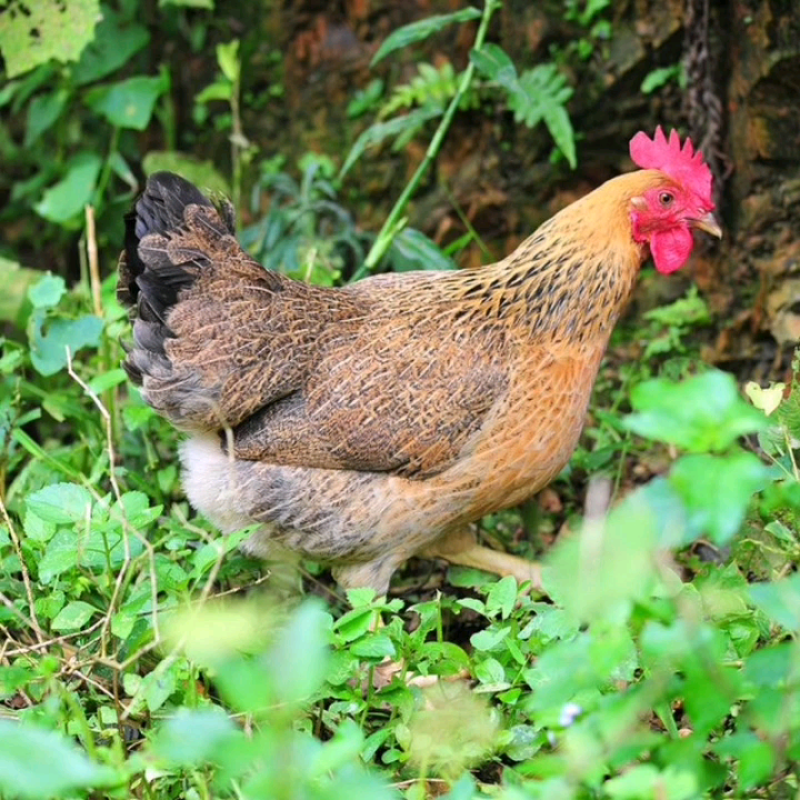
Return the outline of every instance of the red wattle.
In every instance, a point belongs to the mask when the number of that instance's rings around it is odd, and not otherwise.
[[[677,227],[666,230],[653,232],[650,237],[649,243],[652,256],[657,270],[663,274],[669,274],[681,268],[687,261],[692,251],[694,244],[692,233],[687,227]]]

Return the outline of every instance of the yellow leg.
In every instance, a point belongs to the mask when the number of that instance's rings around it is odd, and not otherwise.
[[[543,592],[541,577],[541,565],[513,555],[488,548],[478,544],[474,532],[467,528],[461,528],[447,534],[432,544],[420,551],[419,555],[429,558],[441,558],[457,565],[476,568],[503,576],[512,575],[520,584],[529,581],[533,590]]]

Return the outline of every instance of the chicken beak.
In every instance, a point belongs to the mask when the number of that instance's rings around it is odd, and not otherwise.
[[[689,220],[689,224],[694,227],[720,239],[722,238],[722,229],[712,213],[708,212],[703,218]]]

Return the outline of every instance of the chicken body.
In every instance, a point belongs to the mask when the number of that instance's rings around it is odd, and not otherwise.
[[[658,170],[643,170],[615,178],[555,216],[502,261],[475,271],[378,275],[336,290],[310,286],[265,270],[242,251],[234,237],[230,213],[214,206],[191,185],[167,173],[153,176],[130,221],[127,249],[121,261],[120,298],[137,305],[133,347],[126,366],[149,404],[190,435],[182,448],[185,488],[191,503],[226,533],[257,522],[259,527],[245,548],[258,556],[276,559],[288,551],[333,564],[337,579],[344,587],[369,586],[384,594],[394,569],[413,554],[435,555],[540,582],[536,565],[476,546],[464,527],[487,514],[517,504],[548,484],[566,464],[577,442],[594,380],[611,332],[632,291],[649,246],[646,238],[638,242],[630,215],[648,191],[679,191],[674,180]]]

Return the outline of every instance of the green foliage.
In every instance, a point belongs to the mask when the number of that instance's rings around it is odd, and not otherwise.
[[[572,473],[616,470],[615,501],[606,514],[601,482],[591,489],[584,520],[575,483],[558,482],[566,508],[539,521],[547,534],[568,523],[544,559],[549,602],[520,592],[514,580],[451,569],[448,584],[386,600],[365,589],[329,603],[295,598],[296,575],[250,561],[237,551],[251,530],[222,537],[190,512],[179,484],[175,432],[144,405],[119,368],[128,324],[109,281],[85,275],[76,283],[24,269],[14,257],[0,260],[2,344],[0,383],[0,795],[11,798],[145,797],[334,800],[345,797],[528,800],[535,798],[766,797],[793,793],[800,748],[800,587],[795,570],[800,559],[800,385],[748,386],[749,406],[731,376],[711,370],[678,382],[650,378],[663,356],[693,356],[691,334],[708,320],[708,308],[696,292],[648,314],[634,338],[644,341],[644,360],[623,364],[608,408],[593,408],[592,449],[577,456]],[[25,208],[69,235],[83,230],[85,203],[114,218],[133,193],[139,128],[163,146],[144,155],[144,170],[175,169],[218,192],[241,186],[241,165],[256,154],[242,131],[238,103],[247,54],[234,39],[214,50],[219,74],[195,99],[196,118],[233,137],[231,182],[209,164],[174,150],[167,69],[151,74],[138,59],[150,36],[127,2],[114,9],[104,7],[96,37],[68,67],[48,60],[5,87],[0,101],[23,120],[6,213],[21,219]],[[414,176],[367,260],[369,240],[341,203],[336,159],[309,152],[288,170],[280,156],[259,165],[243,240],[263,264],[327,286],[378,267],[397,270],[453,266],[430,240],[405,225],[404,208],[422,173]],[[476,71],[494,84],[519,122],[558,126],[571,90],[551,63],[520,71],[485,38],[495,4],[485,7],[471,62],[461,76],[443,67],[390,98],[409,114],[377,123],[345,162],[345,173],[370,145],[410,132],[413,125],[440,117],[427,166],[466,96],[484,97],[495,88],[477,83]],[[383,48],[398,49],[479,14],[468,9],[393,33]],[[565,17],[599,40],[605,0],[565,4]],[[489,537],[517,537],[518,517],[505,512],[484,523]],[[160,2],[158,14],[179,14],[181,37],[195,18],[169,6],[208,7],[206,0]],[[550,133],[566,157],[575,135],[564,127]],[[360,106],[377,112],[383,87],[375,84]],[[640,486],[634,459],[660,475]]]
[[[496,83],[506,93],[509,109],[514,112],[515,120],[533,128],[543,120],[558,147],[574,169],[577,165],[574,132],[565,106],[574,92],[554,63],[541,64],[519,75],[512,61],[500,47],[494,44],[487,44],[484,48],[471,52],[471,59],[483,75]]]
[[[96,23],[100,16],[99,0],[71,0],[69,6],[56,0],[39,0],[31,5],[20,0],[7,0],[3,5],[3,24],[0,28],[0,51],[4,57],[7,75],[12,78],[22,74],[52,59],[64,62],[77,61],[87,44],[92,40]]]
[[[725,450],[740,436],[766,429],[767,422],[763,415],[739,397],[737,386],[732,376],[717,370],[710,370],[681,384],[675,384],[662,378],[641,384],[632,391],[631,402],[636,413],[628,418],[625,425],[637,434],[653,439],[668,442],[694,452],[713,452]]]
[[[474,8],[468,7],[459,11],[444,15],[434,15],[404,26],[390,34],[383,42],[373,58],[372,62],[373,66],[393,52],[406,47],[413,43],[423,41],[454,23],[461,23],[481,18],[481,12]]]
[[[19,145],[9,134],[4,137],[4,156],[11,166],[5,178],[11,199],[4,212],[26,220],[32,210],[54,226],[45,229],[48,236],[57,240],[59,228],[67,234],[82,228],[85,206],[93,206],[101,238],[110,227],[116,230],[122,205],[129,203],[137,184],[130,161],[135,151],[134,133],[151,126],[170,87],[170,75],[164,68],[154,75],[130,74],[131,67],[151,38],[147,29],[136,20],[136,6],[123,3],[120,10],[88,2],[64,3],[37,2],[34,16],[27,16],[13,3],[9,13],[18,23],[36,28],[36,46],[23,46],[26,37],[14,34],[15,45],[21,45],[30,58],[15,63],[8,71],[19,77],[8,84],[1,101],[24,123],[24,135]],[[41,246],[42,231],[30,225],[28,236]],[[0,45],[13,31],[9,25],[0,36]],[[113,209],[115,218],[106,215]]]
[[[440,115],[446,103],[458,93],[459,78],[450,62],[446,60],[439,68],[424,62],[417,63],[418,75],[412,78],[408,83],[395,87],[389,100],[382,105],[378,113],[379,118],[389,117],[401,109],[416,106],[432,106]],[[421,125],[417,128],[408,128],[395,140],[394,149],[401,149],[418,131]],[[467,93],[462,97],[460,109],[476,107],[478,98],[472,93]]]
[[[667,84],[673,81],[677,82],[681,88],[685,88],[686,77],[680,64],[676,64],[671,66],[656,68],[646,75],[641,84],[640,91],[644,94],[652,94]]]
[[[338,281],[346,267],[361,263],[364,257],[365,239],[357,230],[349,212],[336,202],[337,190],[330,176],[330,166],[311,153],[305,161],[300,182],[286,172],[277,170],[272,162],[262,162],[260,175],[251,195],[251,205],[254,215],[260,211],[263,193],[270,197],[269,210],[258,222],[242,231],[241,240],[250,253],[268,268],[283,272],[295,278],[329,286]]]
[[[699,328],[708,324],[712,319],[707,305],[698,292],[697,287],[693,285],[685,296],[669,304],[656,307],[644,313],[643,320],[650,324],[642,328],[642,335],[648,339],[643,356],[646,360],[657,355],[673,355],[687,353],[686,339]]]

